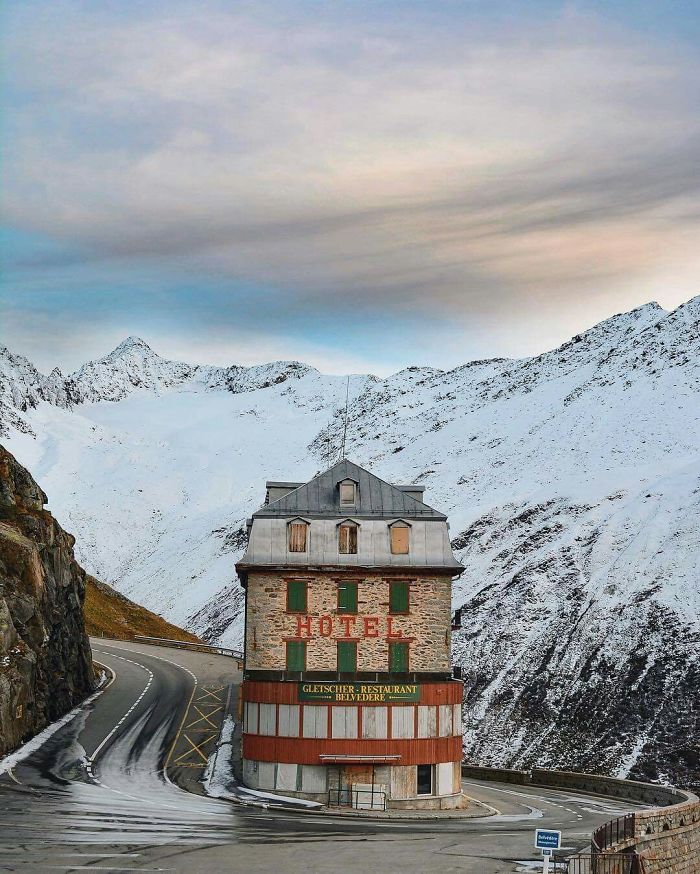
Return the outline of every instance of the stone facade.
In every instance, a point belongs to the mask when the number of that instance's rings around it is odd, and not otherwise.
[[[339,640],[358,640],[358,672],[385,672],[388,668],[388,642],[410,641],[409,671],[450,673],[450,627],[451,577],[413,575],[391,576],[376,573],[347,575],[328,573],[293,574],[276,572],[250,572],[248,578],[248,596],[246,635],[246,670],[285,670],[285,641],[291,639],[307,640],[307,671],[335,670],[336,644]],[[286,608],[286,582],[290,579],[302,579],[308,581],[307,614],[289,613]],[[389,615],[389,580],[410,579],[409,614]],[[345,579],[358,581],[358,614],[337,613],[337,585]]]

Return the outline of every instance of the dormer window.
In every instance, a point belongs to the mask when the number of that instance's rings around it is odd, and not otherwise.
[[[390,538],[391,554],[409,554],[410,525],[402,520],[398,520],[389,526]]]
[[[352,480],[345,480],[340,482],[339,487],[339,497],[341,506],[354,506],[356,503],[356,483]]]
[[[304,520],[300,519],[296,519],[288,524],[288,544],[289,552],[298,553],[303,553],[307,552],[308,529],[308,523]]]
[[[338,525],[338,541],[340,554],[357,554],[357,545],[358,525],[351,520],[347,520]]]

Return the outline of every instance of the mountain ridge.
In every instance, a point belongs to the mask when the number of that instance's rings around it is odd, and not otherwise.
[[[465,753],[494,764],[592,768],[596,760],[610,773],[691,783],[698,781],[700,720],[694,701],[698,682],[700,611],[697,523],[700,501],[700,303],[699,296],[668,313],[654,302],[614,316],[537,357],[474,361],[449,370],[409,367],[387,377],[351,376],[346,454],[387,481],[425,484],[427,503],[448,514],[457,558],[468,568],[454,586],[454,605],[463,609],[463,626],[453,645],[465,677]],[[77,402],[62,407],[59,376],[50,389],[26,358],[10,376],[0,354],[0,387],[5,440],[45,487],[78,538],[83,566],[128,596],[201,636],[236,646],[241,637],[243,593],[232,569],[245,544],[245,520],[263,501],[265,479],[307,481],[339,457],[347,378],[326,375],[297,361],[224,369],[174,363],[186,370],[135,368],[127,374],[113,365],[84,371]],[[132,341],[119,360],[124,363],[139,345]]]

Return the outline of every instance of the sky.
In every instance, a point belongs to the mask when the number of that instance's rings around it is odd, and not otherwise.
[[[197,2],[6,0],[2,8],[2,197],[0,341],[47,371],[58,364],[65,372],[106,353],[128,335],[140,336],[164,356],[202,363],[247,364],[283,358],[303,360],[327,372],[390,372],[411,364],[450,368],[475,358],[534,355],[614,314],[653,300],[670,309],[700,292],[700,3],[676,0],[589,2],[445,0]]]

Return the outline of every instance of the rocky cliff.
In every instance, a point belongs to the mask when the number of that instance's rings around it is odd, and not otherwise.
[[[4,448],[0,446],[0,757],[63,715],[84,698],[93,689],[94,677],[89,642],[85,632],[83,616],[86,575],[73,556],[74,537],[64,531],[44,506],[48,499],[27,471]]]

